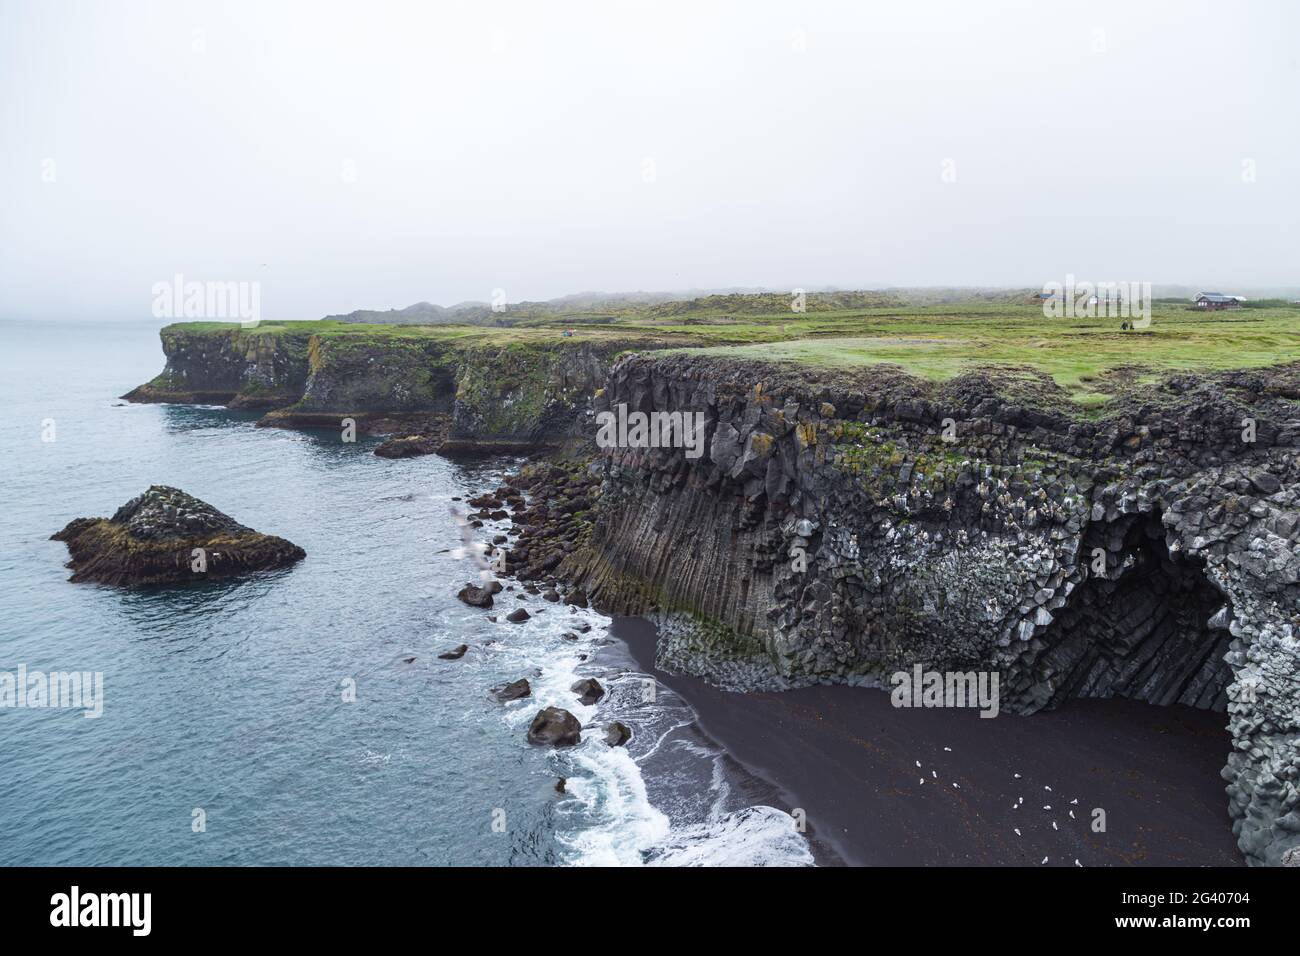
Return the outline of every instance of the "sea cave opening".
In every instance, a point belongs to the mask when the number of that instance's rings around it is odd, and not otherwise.
[[[1228,601],[1207,579],[1202,562],[1169,550],[1158,512],[1122,516],[1113,522],[1095,524],[1085,536],[1079,559],[1090,562],[1103,548],[1107,564],[1105,575],[1091,574],[1057,613],[1034,669],[1050,674],[1044,706],[1053,707],[1070,698],[1129,698],[1160,705],[1181,704],[1204,710],[1226,711],[1226,688],[1234,677],[1224,658],[1231,640],[1226,624],[1228,615],[1220,613]]]

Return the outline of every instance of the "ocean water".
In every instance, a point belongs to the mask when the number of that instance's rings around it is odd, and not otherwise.
[[[522,604],[535,616],[523,625],[493,624],[454,595],[476,571],[461,554],[452,501],[495,486],[511,461],[457,463],[435,456],[393,462],[376,457],[370,440],[343,443],[338,434],[254,428],[257,415],[203,407],[129,405],[116,398],[163,367],[156,324],[0,322],[0,458],[4,471],[4,520],[0,528],[0,670],[103,672],[103,715],[90,720],[74,709],[0,709],[0,859],[8,864],[164,865],[337,864],[575,865],[810,864],[815,857],[770,788],[733,762],[695,727],[690,710],[664,686],[648,685],[602,615],[507,592],[498,596],[498,610]],[[134,592],[67,582],[66,547],[47,539],[74,517],[106,515],[153,483],[180,487],[260,531],[281,535],[305,548],[308,557],[293,568],[222,583]],[[582,746],[564,752],[529,747],[524,731],[538,707],[564,705],[589,726]],[[487,696],[491,685],[528,676],[535,696],[503,706]],[[582,707],[568,688],[582,676],[596,676],[610,693],[599,706]],[[635,731],[627,749],[609,749],[601,739],[604,725],[619,718]],[[435,655],[462,642],[472,645],[463,660],[444,662]],[[593,626],[574,643],[560,637],[580,621]]]

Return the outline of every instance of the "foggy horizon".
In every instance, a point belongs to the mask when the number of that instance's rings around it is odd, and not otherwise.
[[[1289,229],[1300,209],[1300,138],[1293,112],[1300,76],[1296,8],[1266,0],[1250,3],[1105,3],[1052,10],[1010,1],[977,11],[951,3],[832,5],[811,12],[780,3],[663,7],[410,5],[9,2],[0,7],[0,108],[6,141],[0,160],[0,318],[151,319],[152,286],[179,274],[192,281],[260,283],[263,318],[281,320],[465,301],[541,301],[589,291],[616,294],[728,289],[1036,288],[1070,274],[1089,281],[1133,281],[1235,292],[1300,286]]]

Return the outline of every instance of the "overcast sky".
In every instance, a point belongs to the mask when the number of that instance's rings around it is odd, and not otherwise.
[[[306,319],[356,309],[489,298],[500,287],[511,302],[589,290],[981,284],[1037,287],[1071,273],[1082,279],[1225,286],[1300,285],[1300,4],[1287,0],[965,3],[644,2],[285,3],[0,0],[0,317],[149,318],[154,283],[172,278],[260,282],[263,319]]]

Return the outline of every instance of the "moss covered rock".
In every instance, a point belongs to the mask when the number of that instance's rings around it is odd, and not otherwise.
[[[77,518],[50,539],[67,543],[73,582],[93,582],[124,587],[191,582],[286,566],[306,557],[303,549],[282,538],[258,533],[198,499],[170,486],[153,486],[117,510],[112,518]]]

